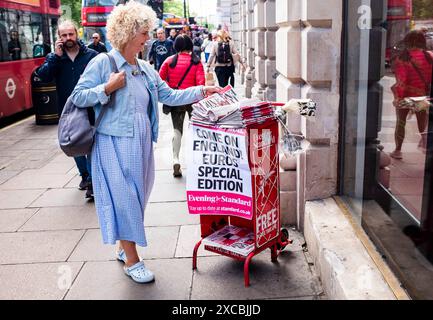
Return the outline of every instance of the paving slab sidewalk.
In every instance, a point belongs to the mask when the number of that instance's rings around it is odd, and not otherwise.
[[[192,271],[192,252],[194,245],[199,239],[199,217],[188,215],[185,192],[185,178],[174,179],[171,170],[171,118],[160,112],[160,142],[155,145],[156,171],[155,185],[145,215],[149,246],[139,250],[147,266],[156,274],[156,282],[140,286],[124,275],[121,263],[115,260],[114,247],[102,245],[94,204],[84,199],[84,192],[76,189],[80,180],[73,159],[65,157],[56,144],[57,126],[36,126],[33,116],[13,126],[0,130],[1,161],[0,166],[0,253],[0,299],[168,299],[172,300],[207,299],[325,299],[319,277],[314,272],[303,251],[304,240],[302,234],[290,228],[290,234],[295,243],[282,253],[277,263],[271,263],[269,249],[253,259],[250,272],[251,285],[248,289],[243,286],[243,263],[199,249],[198,270]],[[185,149],[181,160],[185,165]],[[242,93],[242,86],[236,90]]]

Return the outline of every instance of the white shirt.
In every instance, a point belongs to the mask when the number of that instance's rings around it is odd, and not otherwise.
[[[209,55],[212,51],[213,41],[208,39],[205,39],[203,44],[202,47],[203,48],[205,53],[209,53]]]

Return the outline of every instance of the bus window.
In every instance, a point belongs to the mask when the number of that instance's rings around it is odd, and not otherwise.
[[[16,11],[12,10],[5,10],[5,25],[7,32],[7,48],[9,56],[9,60],[20,60],[22,56],[22,49],[20,35],[18,26],[19,16]]]
[[[28,59],[33,58],[34,54],[34,45],[43,45],[43,42],[40,43],[42,35],[38,36],[41,34],[42,26],[42,19],[41,15],[35,14],[26,13],[21,16],[19,25],[20,41],[21,46],[22,50],[22,59]],[[39,56],[43,56],[45,54],[42,52],[38,52]]]
[[[51,50],[54,51],[54,45],[57,39],[57,29],[58,19],[56,18],[51,18],[53,19],[49,19],[49,30],[51,30],[51,31],[49,35],[50,39],[49,43],[51,44]]]
[[[21,51],[19,42],[18,37],[17,26],[11,24],[11,21],[16,21],[16,15],[12,11],[1,9],[0,14],[0,29],[1,39],[0,43],[1,49],[1,61],[19,60],[21,56],[20,50]]]
[[[10,56],[8,50],[8,40],[9,36],[6,21],[6,11],[1,9],[0,10],[0,62],[6,61],[10,61]]]
[[[0,32],[1,36],[0,47],[0,57],[1,61],[5,61],[26,59],[30,59],[34,57],[34,46],[36,45],[43,44],[42,29],[42,16],[38,14],[26,12],[19,12],[15,10],[2,9],[0,12]],[[44,53],[39,53],[38,56],[43,56]]]

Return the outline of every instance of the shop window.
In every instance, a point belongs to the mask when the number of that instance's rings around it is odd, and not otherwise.
[[[433,205],[431,174],[433,170],[433,112],[427,101],[431,93],[433,59],[433,0],[379,0],[370,2],[372,17],[371,28],[359,28],[359,8],[366,3],[361,0],[345,1],[345,21],[342,78],[342,110],[340,138],[340,193],[348,206],[387,260],[413,298],[433,299]]]

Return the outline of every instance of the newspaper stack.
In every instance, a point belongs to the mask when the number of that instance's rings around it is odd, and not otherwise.
[[[231,225],[226,225],[226,226],[203,239],[202,243],[206,246],[221,249],[226,251],[235,253],[245,257],[254,250],[254,234],[251,230]]]
[[[275,110],[272,104],[268,102],[264,102],[258,99],[243,99],[239,100],[232,87],[229,85],[219,92],[212,95],[195,104],[191,119],[192,123],[223,127],[224,128],[238,128],[247,127],[256,124],[265,122],[269,120],[275,120],[274,111]]]

